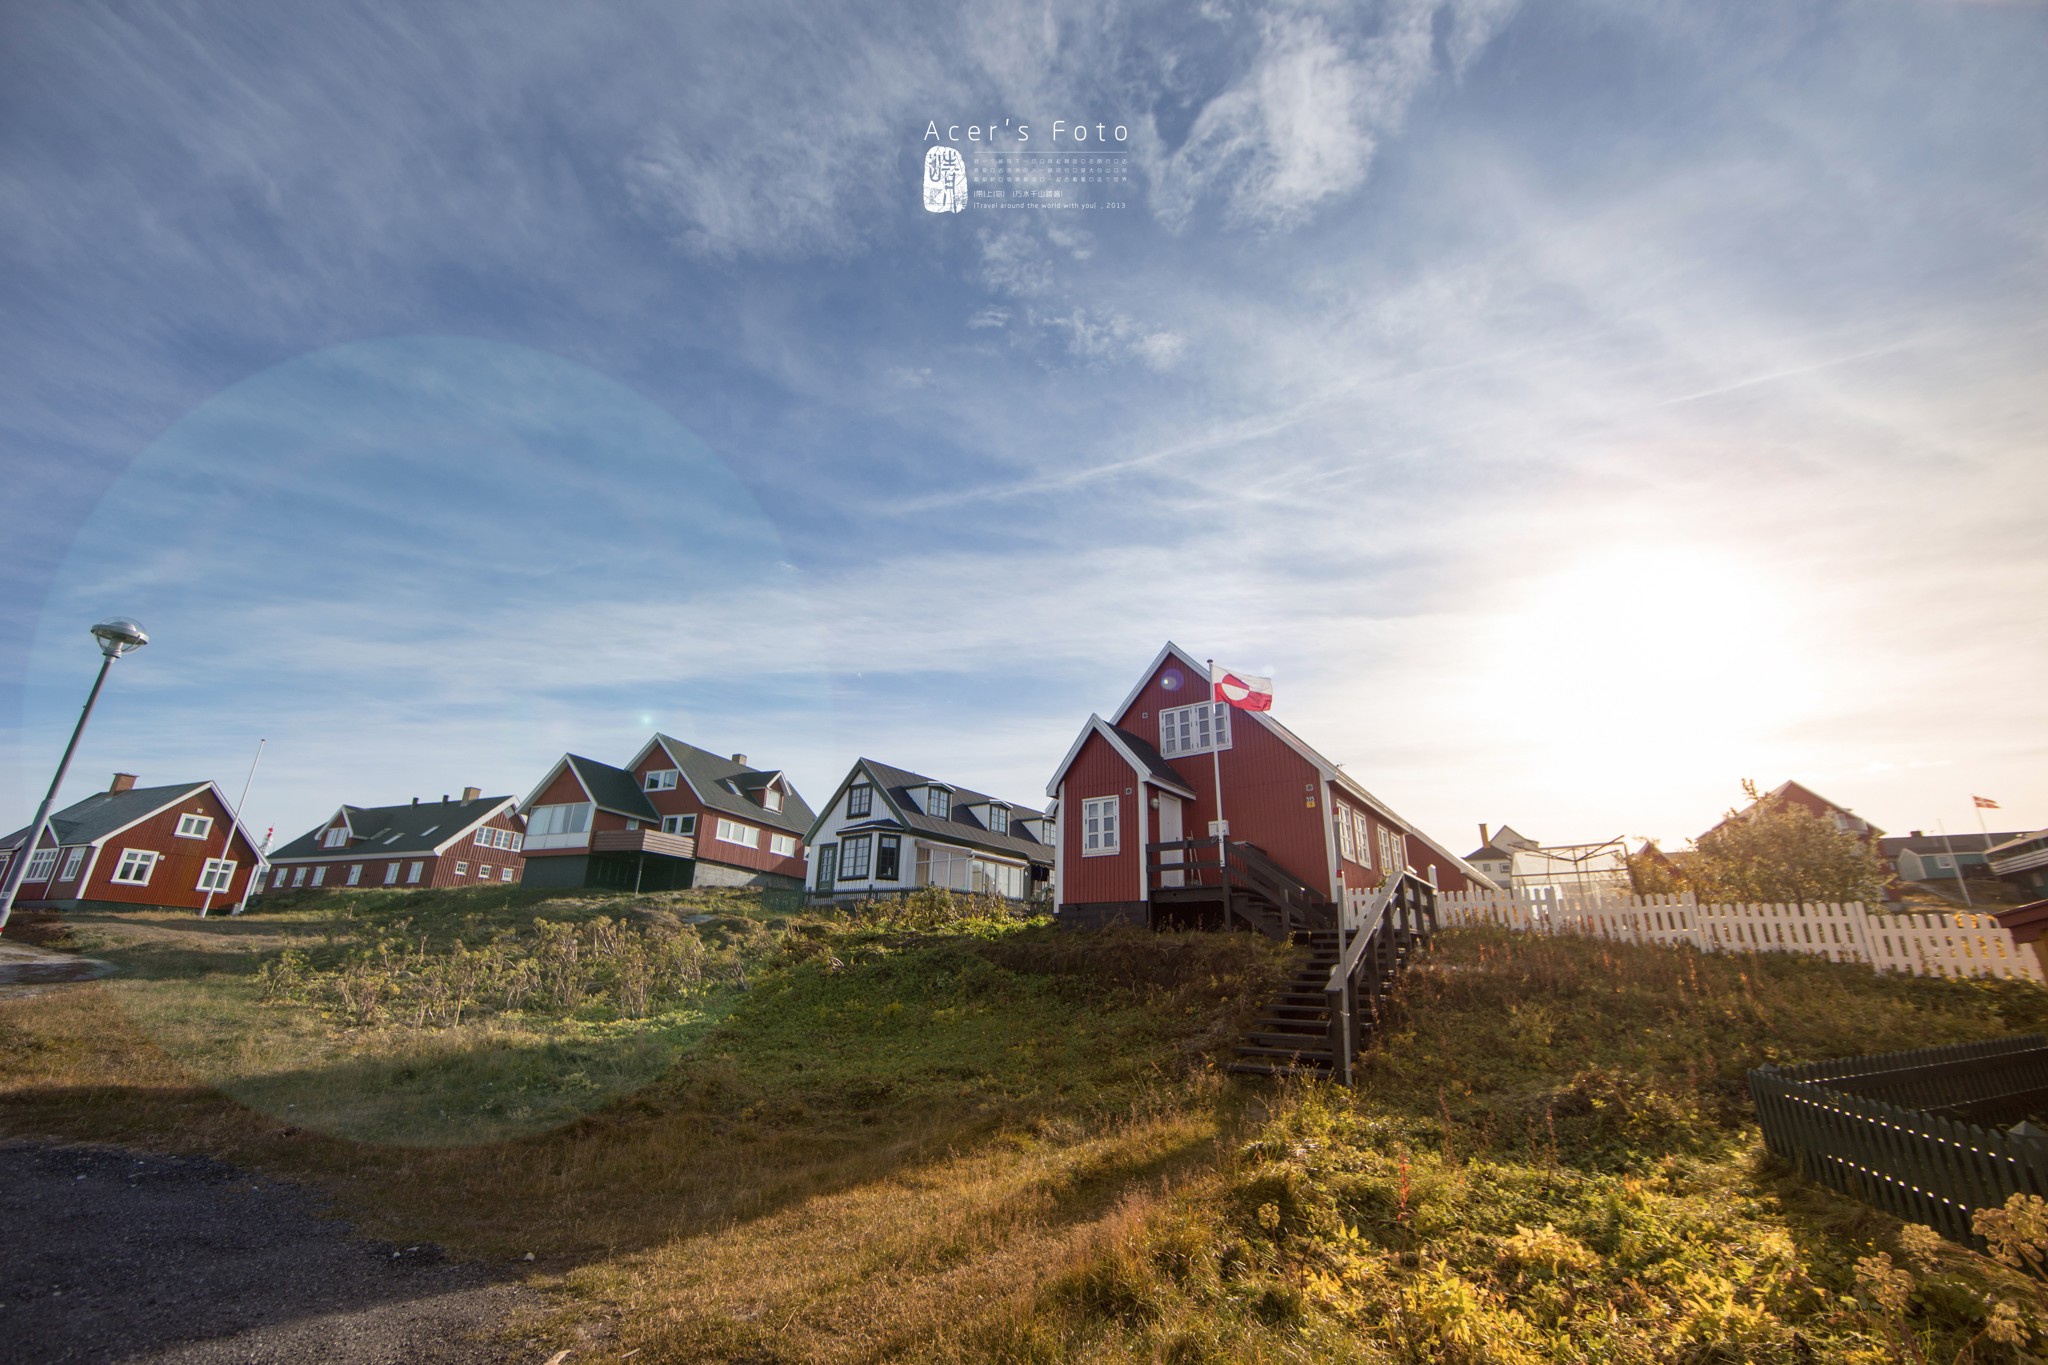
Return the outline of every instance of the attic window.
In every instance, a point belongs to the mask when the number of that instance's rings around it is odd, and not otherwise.
[[[652,770],[645,774],[644,789],[648,791],[674,790],[677,786],[679,772],[673,768],[665,770]]]
[[[1231,745],[1228,705],[1220,702],[1164,709],[1159,714],[1161,753],[1166,756],[1229,749]]]
[[[345,827],[336,827],[327,831],[322,842],[323,847],[332,848],[341,847],[347,842],[348,832]]]
[[[438,829],[438,824],[428,827],[420,833],[419,837],[423,839],[435,833]]]
[[[951,792],[943,788],[933,787],[927,789],[926,813],[936,818],[950,818]]]
[[[1001,834],[1008,834],[1010,823],[1008,809],[1002,805],[992,803],[988,808],[988,827],[991,832]]]
[[[779,787],[771,784],[762,791],[762,803],[765,809],[772,812],[778,812],[782,809],[783,801],[783,795]]]
[[[386,835],[383,840],[387,845],[396,842],[401,836],[401,831],[393,831]]]
[[[862,783],[850,787],[847,797],[847,813],[850,818],[865,817],[871,815],[873,789],[871,785]]]

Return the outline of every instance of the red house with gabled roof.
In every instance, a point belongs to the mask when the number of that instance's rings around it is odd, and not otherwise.
[[[806,870],[803,839],[815,816],[782,771],[752,768],[743,753],[725,757],[658,733],[622,768],[566,753],[519,807],[526,820],[524,885],[578,887],[649,891],[711,886],[750,886],[802,890]]]
[[[1407,821],[1267,712],[1240,710],[1212,700],[1206,666],[1169,641],[1117,709],[1088,719],[1048,786],[1059,816],[1055,875],[1056,914],[1063,923],[1091,926],[1114,922],[1222,926],[1238,921],[1279,937],[1297,928],[1334,926],[1340,904],[1361,902],[1390,872],[1411,871],[1445,891],[1492,888],[1492,881]]]
[[[258,848],[217,785],[208,780],[139,789],[134,774],[118,773],[109,788],[53,814],[37,848],[24,854],[27,827],[0,839],[0,878],[15,857],[28,857],[18,895],[19,905],[68,909],[90,904],[198,909],[235,907],[262,863]]]

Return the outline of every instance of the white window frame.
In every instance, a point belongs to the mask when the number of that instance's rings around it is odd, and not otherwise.
[[[425,864],[423,861],[412,861],[409,866],[406,881],[409,886],[420,883]]]
[[[528,835],[533,836],[555,836],[580,834],[589,831],[593,806],[589,801],[536,806],[529,814]]]
[[[145,849],[124,848],[110,881],[122,885],[148,886],[155,866],[161,856],[157,851]]]
[[[305,886],[308,870],[306,865],[299,865],[294,870],[292,885],[295,889]]]
[[[648,771],[643,777],[643,791],[664,791],[677,789],[679,777],[679,769],[658,769]]]
[[[770,851],[773,856],[784,857],[792,857],[796,856],[797,839],[792,835],[770,832]]]
[[[1202,702],[1186,706],[1162,709],[1159,713],[1160,753],[1167,757],[1224,750],[1232,748],[1230,705],[1222,702]]]
[[[500,869],[500,882],[508,883],[513,880],[514,869],[508,865]]]
[[[720,815],[717,821],[715,834],[716,840],[758,850],[760,831],[756,828]]]
[[[327,848],[337,848],[345,845],[348,837],[348,832],[346,828],[337,826],[325,832],[321,846]]]
[[[359,885],[364,865],[359,863],[350,866],[348,873],[346,884],[351,887]]]
[[[762,803],[765,809],[772,812],[780,812],[783,806],[783,794],[777,785],[771,784],[763,790]]]
[[[70,848],[64,859],[61,871],[57,875],[56,880],[60,882],[71,882],[77,879],[83,864],[86,848],[82,846]]]
[[[290,874],[290,868],[280,866],[275,869],[272,885],[272,889],[279,889],[285,886]]]
[[[323,864],[313,866],[309,885],[316,888],[323,885],[327,866]]]
[[[457,860],[454,865],[453,871],[456,876],[467,876],[469,864],[466,860]]]
[[[36,849],[31,855],[22,879],[23,884],[49,881],[57,866],[61,849],[57,847]]]
[[[1120,851],[1121,799],[1118,795],[1098,798],[1085,798],[1082,803],[1083,856],[1101,856],[1114,855]]]
[[[205,862],[195,887],[197,891],[224,894],[230,889],[238,866],[237,860],[208,858]]]
[[[697,818],[696,814],[664,815],[661,824],[661,832],[679,836],[695,837]]]
[[[991,803],[988,808],[988,827],[992,833],[1008,834],[1010,830],[1010,813],[1007,807],[997,803]]]
[[[183,838],[206,839],[209,835],[213,821],[211,817],[197,813],[181,814],[176,831],[176,837]]]
[[[394,885],[398,882],[401,864],[396,860],[387,864],[383,885],[389,886]]]
[[[1352,814],[1349,808],[1340,805],[1336,808],[1337,820],[1337,832],[1340,856],[1344,859],[1355,863],[1359,861]]]

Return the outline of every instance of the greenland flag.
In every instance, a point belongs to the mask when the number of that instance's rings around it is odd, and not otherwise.
[[[1255,711],[1269,711],[1273,698],[1273,686],[1271,678],[1241,673],[1212,665],[1212,682],[1214,699],[1238,708]]]

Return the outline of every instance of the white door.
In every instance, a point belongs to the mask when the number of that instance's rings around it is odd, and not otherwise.
[[[1161,791],[1158,796],[1159,805],[1159,843],[1171,843],[1183,839],[1181,799]],[[1176,871],[1162,871],[1161,887],[1180,887],[1185,885],[1184,873]],[[1184,860],[1184,849],[1168,849],[1161,852],[1161,864],[1178,864]]]

